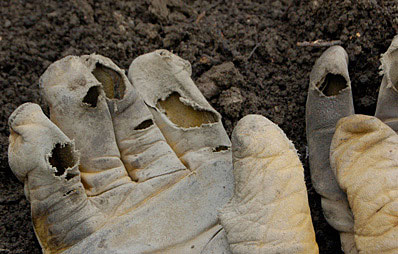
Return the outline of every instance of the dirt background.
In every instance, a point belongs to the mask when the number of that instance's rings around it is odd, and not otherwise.
[[[355,106],[358,113],[374,114],[378,89],[381,79],[378,72],[380,54],[386,51],[398,28],[398,8],[395,0],[348,0],[342,1],[328,0],[276,0],[252,1],[248,0],[190,1],[177,0],[123,1],[74,0],[68,1],[30,0],[1,0],[0,5],[0,107],[0,253],[41,253],[32,229],[29,204],[24,196],[23,185],[14,177],[7,163],[8,130],[7,120],[12,111],[20,104],[30,101],[43,105],[38,90],[38,80],[49,64],[67,55],[74,54],[78,55],[96,52],[109,57],[122,68],[127,69],[132,60],[139,55],[161,48],[167,48],[192,63],[193,77],[212,105],[223,115],[225,126],[229,134],[239,118],[250,113],[262,114],[278,124],[295,144],[304,165],[313,221],[321,253],[341,253],[338,235],[325,221],[320,208],[320,199],[311,186],[306,155],[305,120],[305,104],[310,71],[316,59],[328,47],[298,46],[297,42],[321,40],[330,41],[338,39],[347,50],[350,60],[349,70],[351,75]]]

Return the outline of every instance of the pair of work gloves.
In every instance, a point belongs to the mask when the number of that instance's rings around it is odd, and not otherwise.
[[[305,184],[303,169],[294,146],[279,127],[264,117],[250,114],[239,121],[232,135],[232,145],[222,125],[220,114],[211,107],[190,78],[192,68],[188,62],[165,50],[158,50],[136,58],[129,67],[128,76],[109,59],[98,55],[68,56],[50,65],[40,80],[40,90],[50,109],[50,120],[45,116],[38,104],[26,103],[17,108],[9,118],[10,134],[9,157],[10,167],[19,180],[23,182],[25,194],[30,202],[34,229],[44,253],[292,253],[318,253]],[[316,62],[310,77],[306,119],[312,181],[317,192],[322,195],[322,205],[327,221],[340,232],[343,249],[347,253],[398,253],[398,136],[395,132],[398,128],[398,36],[382,58],[383,81],[380,89],[376,117],[354,114],[347,54],[341,46],[330,47]]]

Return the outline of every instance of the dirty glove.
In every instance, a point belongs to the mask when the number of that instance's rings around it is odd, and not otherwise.
[[[36,104],[26,103],[16,109],[9,119],[10,130],[9,162],[14,174],[24,183],[26,196],[30,201],[35,232],[45,253],[232,253],[318,253],[310,216],[302,167],[292,144],[278,127],[262,116],[247,116],[238,123],[233,135],[233,149],[221,122],[221,117],[206,101],[190,78],[190,64],[164,49],[138,57],[131,65],[129,71],[130,82],[121,70],[107,58],[97,55],[67,57],[52,64],[40,79],[41,92],[50,109],[50,121]],[[231,200],[221,213],[221,220],[217,219],[219,212]],[[233,152],[234,172],[232,163]]]
[[[391,205],[397,202],[397,198],[387,193],[391,191],[398,191],[398,185],[393,186],[385,185],[385,181],[391,174],[397,176],[398,168],[391,170],[387,168],[394,165],[393,156],[387,158],[379,157],[385,151],[392,153],[397,153],[398,147],[390,146],[391,142],[384,141],[382,137],[390,137],[398,128],[398,96],[397,92],[398,74],[398,37],[395,37],[390,47],[381,59],[382,65],[383,80],[380,88],[376,112],[375,116],[381,120],[370,120],[365,116],[352,116],[354,111],[350,79],[348,73],[348,55],[342,47],[336,46],[330,48],[316,61],[310,76],[310,84],[307,101],[306,112],[307,135],[311,176],[315,190],[321,195],[321,203],[325,217],[331,226],[340,232],[342,248],[345,253],[391,253],[397,250],[398,231],[394,233],[396,223],[386,217],[398,215],[397,208],[394,213],[386,215],[373,209],[378,206],[382,207],[378,199],[386,194],[390,199],[382,201]],[[390,235],[382,236],[388,227],[395,239]],[[370,219],[374,220],[373,224],[365,227],[364,224],[370,223]],[[372,193],[380,186],[379,194]],[[386,224],[377,224],[384,219]],[[358,190],[356,186],[360,186],[364,189]],[[339,119],[346,117],[338,123]],[[384,124],[391,126],[392,130]]]

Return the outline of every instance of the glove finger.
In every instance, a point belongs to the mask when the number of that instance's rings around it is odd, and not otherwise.
[[[377,103],[375,116],[391,127],[394,131],[398,132],[398,36],[395,36],[390,46],[386,52],[382,55],[381,62],[381,73],[384,74],[380,88]]]
[[[355,248],[350,247],[352,242],[349,235],[353,236],[353,220],[352,216],[345,193],[340,189],[333,173],[330,168],[329,156],[331,141],[335,130],[335,126],[338,120],[343,117],[354,114],[354,109],[351,88],[351,83],[348,71],[348,56],[345,50],[339,46],[333,46],[324,52],[321,57],[317,60],[312,70],[310,77],[310,81],[306,106],[306,131],[308,144],[310,169],[312,183],[317,193],[321,195],[321,204],[325,218],[332,227],[344,234],[341,238],[341,243],[345,253],[355,254]],[[348,241],[343,242],[343,238]]]
[[[187,168],[193,171],[215,158],[220,161],[220,152],[228,151],[230,147],[230,141],[223,127],[220,114],[213,109],[203,96],[190,77],[191,73],[191,67],[188,62],[165,50],[156,50],[158,51],[143,55],[134,60],[130,66],[129,71],[129,78],[133,85],[136,87],[151,111],[157,124],[171,147]]]
[[[375,117],[362,115],[354,115],[341,119],[337,124],[331,147],[331,167],[336,176],[340,186],[347,194],[348,200],[355,219],[355,240],[359,253],[394,253],[398,251],[398,244],[396,240],[398,236],[398,165],[397,161],[398,153],[398,136],[392,129]]]
[[[101,214],[88,200],[81,182],[78,168],[79,160],[79,154],[75,151],[74,144],[66,135],[45,116],[38,105],[31,103],[25,103],[15,110],[8,120],[11,132],[8,154],[10,167],[19,180],[24,182],[25,194],[31,204],[33,222],[36,234],[44,252],[55,253],[71,246],[93,232],[102,225],[104,221]]]
[[[306,188],[304,181],[304,170],[301,164],[294,146],[279,127],[264,117],[257,115],[249,115],[239,121],[233,133],[232,138],[235,184],[235,190],[234,197],[221,212],[220,219],[223,226],[227,233],[227,237],[233,253],[319,253],[312,224]]]

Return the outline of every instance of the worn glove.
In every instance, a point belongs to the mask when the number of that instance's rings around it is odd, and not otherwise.
[[[31,204],[34,228],[44,253],[276,253],[317,253],[318,249],[310,216],[302,166],[293,145],[276,125],[263,117],[253,115],[242,118],[232,135],[232,146],[221,122],[221,117],[207,102],[190,78],[191,68],[189,63],[165,50],[159,50],[136,58],[130,66],[128,80],[123,71],[108,59],[99,55],[69,56],[52,64],[40,79],[41,92],[50,109],[50,121],[43,113],[38,105],[30,103],[22,104],[9,118],[10,131],[9,162],[12,171],[24,184],[26,196]]]
[[[348,72],[348,55],[342,47],[336,46],[329,48],[316,62],[310,76],[310,84],[306,109],[307,136],[309,151],[310,166],[312,182],[316,191],[321,195],[321,203],[325,217],[331,226],[340,232],[342,248],[345,253],[396,253],[398,249],[398,194],[398,165],[396,161],[398,150],[396,133],[398,126],[398,37],[395,37],[390,47],[381,59],[383,79],[380,88],[375,117],[353,115],[354,111],[350,80]]]

